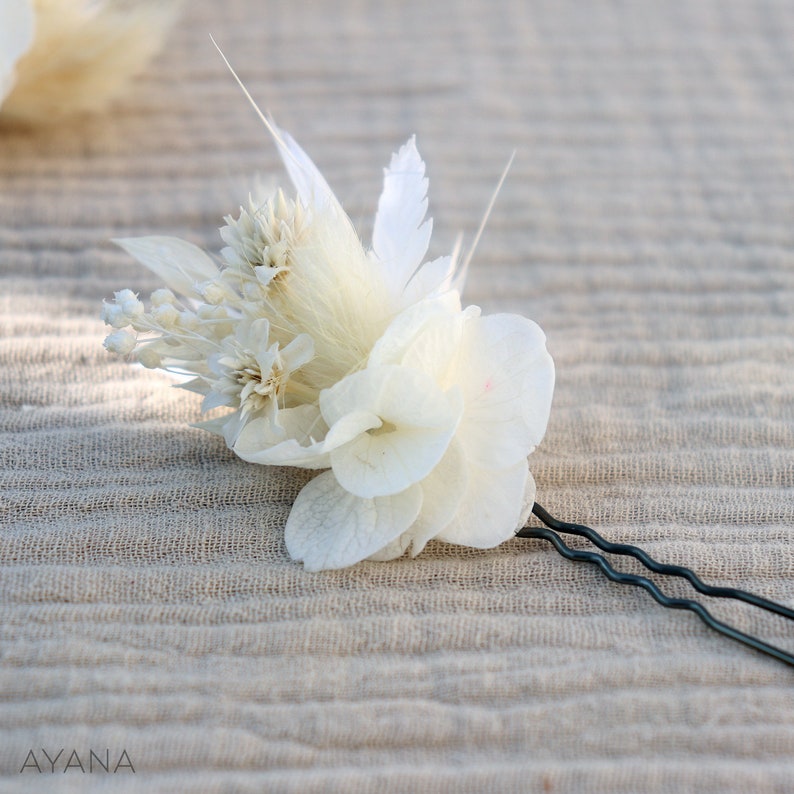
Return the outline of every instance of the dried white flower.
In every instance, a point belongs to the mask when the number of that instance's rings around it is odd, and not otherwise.
[[[119,330],[108,336],[104,341],[104,345],[107,350],[114,353],[125,356],[130,354],[134,350],[137,343],[136,336],[124,330]]]
[[[0,0],[0,113],[5,117],[36,123],[52,122],[69,115],[100,110],[123,91],[130,79],[139,73],[159,49],[176,13],[177,0],[5,0]]]
[[[390,160],[374,223],[372,247],[365,250],[351,223],[316,167],[289,135],[270,126],[297,194],[290,198],[280,191],[262,205],[252,201],[220,230],[225,244],[219,264],[193,245],[173,238],[154,237],[116,241],[163,280],[146,312],[133,292],[122,289],[102,311],[107,324],[137,332],[117,331],[106,340],[107,348],[136,356],[140,363],[194,376],[184,387],[204,395],[202,410],[226,408],[226,412],[199,425],[222,436],[240,457],[253,463],[323,469],[299,494],[285,528],[289,553],[311,570],[345,567],[364,559],[392,559],[410,548],[416,554],[433,538],[486,549],[507,539],[525,522],[536,492],[526,459],[545,434],[553,390],[554,370],[540,327],[521,316],[505,314],[482,317],[478,307],[461,308],[456,257],[425,261],[432,226],[427,211],[425,167],[411,138]]]

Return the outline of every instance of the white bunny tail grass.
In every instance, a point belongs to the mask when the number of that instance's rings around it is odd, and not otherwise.
[[[34,123],[54,122],[73,115],[100,111],[122,92],[129,81],[142,71],[161,46],[178,10],[179,0],[33,0],[35,16],[35,37],[32,47],[16,64],[16,81],[0,112],[5,118]]]

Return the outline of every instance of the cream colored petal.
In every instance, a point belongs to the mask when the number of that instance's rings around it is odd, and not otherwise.
[[[336,449],[370,430],[376,430],[382,426],[382,421],[376,414],[366,410],[355,410],[345,415],[334,423],[327,433],[325,441],[327,450]]]
[[[365,558],[370,561],[381,562],[385,562],[393,560],[403,556],[412,540],[412,532],[409,530],[400,535],[399,537],[375,553]]]
[[[266,418],[257,418],[248,422],[238,435],[233,447],[235,453],[245,461],[266,465],[286,465],[312,469],[329,468],[330,462],[324,441],[327,428],[316,406],[303,405],[278,411],[278,424]]]
[[[527,493],[528,463],[524,460],[516,465],[502,470],[484,469],[469,465],[467,486],[454,518],[435,538],[446,542],[478,548],[490,548],[510,538],[521,525]]]
[[[226,420],[222,428],[222,434],[227,445],[232,450],[235,443],[240,434],[245,428],[248,423],[248,417],[239,410],[225,416]]]
[[[230,406],[234,404],[233,398],[229,395],[220,392],[209,390],[201,404],[201,410],[203,414],[215,408],[223,406]]]
[[[465,409],[458,433],[468,458],[478,465],[489,468],[502,468],[518,463],[533,451],[544,435],[550,412],[554,383],[554,364],[545,347],[545,335],[535,323],[519,315],[499,314],[472,319],[466,326],[456,380],[461,384],[464,393]]]
[[[453,431],[447,428],[439,430],[397,428],[377,436],[365,432],[347,444],[331,451],[330,461],[337,478],[345,488],[362,497],[372,497],[396,493],[421,480],[439,461],[447,447]]]
[[[440,340],[442,346],[447,349],[455,348],[459,344],[461,333],[461,310],[459,296],[455,293],[447,293],[441,296],[424,300],[405,309],[391,322],[380,339],[374,345],[369,357],[369,366],[394,364],[398,365],[403,364],[408,353],[428,333]],[[419,365],[418,367],[429,374],[436,375],[438,367],[434,365],[426,367]],[[476,307],[468,307],[467,314],[474,310],[479,311]],[[449,359],[449,354],[444,354],[445,367]],[[415,352],[414,360],[421,354]]]
[[[349,566],[369,557],[385,547],[402,534],[414,520],[419,511],[422,499],[421,488],[415,484],[401,493],[370,499],[356,497],[341,487],[332,472],[324,472],[303,487],[294,504],[286,525],[285,538],[288,551],[293,558],[303,562],[306,569],[312,571],[335,569]]]
[[[383,424],[359,435],[349,442],[331,451],[331,465],[341,485],[356,495],[367,498],[399,492],[425,477],[441,459],[456,428],[462,407],[459,391],[444,394],[431,378],[419,371],[403,367],[386,366],[369,368],[351,375],[321,395],[321,407],[324,418],[331,428],[347,414],[361,412],[378,417]]]
[[[402,366],[414,368],[431,375],[441,388],[447,389],[452,387],[459,388],[456,375],[461,355],[461,342],[466,322],[474,312],[479,312],[478,307],[469,307],[464,311],[435,316],[434,321],[426,324],[407,349],[402,359]]]
[[[527,471],[527,477],[525,482],[525,486],[522,509],[519,518],[516,528],[517,530],[525,526],[528,520],[535,502],[536,492],[536,484],[531,472]]]
[[[309,334],[301,333],[296,336],[285,346],[281,352],[289,371],[294,371],[311,360],[314,354],[315,347],[313,339]]]
[[[427,542],[434,537],[451,523],[457,513],[469,484],[469,471],[459,443],[454,438],[441,461],[421,483],[423,494],[423,501],[420,513],[408,533],[412,542],[411,552],[412,556],[418,555],[424,548]]]

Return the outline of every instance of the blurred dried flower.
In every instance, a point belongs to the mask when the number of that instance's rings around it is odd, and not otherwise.
[[[174,0],[0,0],[0,113],[3,117],[25,122],[40,123],[53,122],[72,115],[102,110],[124,90],[130,80],[141,71],[159,49],[176,14],[177,4]]]

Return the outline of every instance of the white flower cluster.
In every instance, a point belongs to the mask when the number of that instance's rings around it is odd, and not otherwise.
[[[461,307],[456,263],[452,256],[424,262],[432,228],[427,211],[425,167],[412,138],[391,158],[375,218],[371,250],[364,248],[349,219],[314,164],[287,133],[271,129],[297,193],[294,201],[280,192],[262,206],[252,202],[220,230],[225,244],[220,265],[195,246],[175,238],[151,237],[116,241],[161,278],[167,287],[153,293],[148,312],[132,291],[123,289],[104,307],[103,318],[116,330],[105,340],[106,347],[145,365],[193,375],[185,387],[204,395],[203,411],[224,407],[228,410],[198,426],[222,435],[236,454],[248,462],[323,470],[299,493],[286,525],[286,549],[309,570],[341,568],[365,559],[389,560],[410,550],[417,555],[431,538],[481,548],[496,546],[524,524],[534,501],[535,487],[526,459],[544,436],[553,392],[554,370],[540,327],[519,315],[482,316],[478,306]]]

